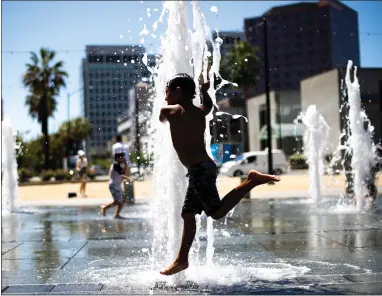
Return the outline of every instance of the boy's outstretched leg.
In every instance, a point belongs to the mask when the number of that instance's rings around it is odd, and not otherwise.
[[[227,194],[221,201],[221,205],[211,216],[214,220],[220,219],[223,217],[236,206],[245,195],[251,191],[254,187],[271,182],[276,182],[281,181],[279,177],[273,175],[263,174],[255,170],[251,170],[248,174],[247,179]]]
[[[111,202],[110,204],[104,205],[100,207],[101,209],[101,213],[104,217],[106,214],[106,210],[114,206],[115,206],[115,201]]]
[[[189,214],[185,213],[183,216],[184,223],[182,236],[181,245],[178,255],[174,262],[168,267],[164,270],[159,273],[166,275],[172,275],[188,268],[189,264],[188,263],[188,257],[189,251],[195,237],[196,227],[195,214]]]

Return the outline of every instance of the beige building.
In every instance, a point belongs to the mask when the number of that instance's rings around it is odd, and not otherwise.
[[[287,155],[292,154],[296,148],[302,148],[302,142],[295,139],[294,132],[294,119],[298,116],[300,112],[306,110],[309,105],[316,105],[318,110],[324,117],[330,127],[328,146],[329,151],[335,150],[340,142],[340,136],[346,127],[347,121],[346,119],[348,112],[346,92],[342,82],[345,79],[346,69],[342,68],[337,68],[300,81],[300,92],[296,91],[270,92],[272,135],[272,147],[284,150]],[[357,71],[361,92],[361,104],[371,123],[374,127],[374,143],[381,142],[382,136],[382,68],[362,68]],[[265,93],[252,98],[247,101],[249,145],[250,150],[261,150],[266,148],[267,133],[266,122],[266,102]],[[301,138],[304,132],[302,125],[297,125],[296,135]]]
[[[324,117],[331,129],[329,134],[328,147],[332,152],[338,145],[340,140],[339,138],[342,132],[346,127],[347,122],[346,118],[348,113],[347,100],[347,95],[342,82],[345,79],[346,69],[342,68],[337,68],[315,76],[302,80],[300,85],[301,93],[301,104],[302,110],[306,110],[309,105],[316,105],[318,110]],[[382,113],[381,105],[382,99],[382,68],[360,68],[357,72],[357,76],[359,80],[361,95],[361,105],[375,129],[374,132],[374,142],[377,143],[381,141]]]
[[[295,131],[295,126],[294,121],[301,111],[300,94],[298,91],[285,91],[281,92],[271,91],[270,94],[271,116],[272,134],[272,149],[282,149],[288,156],[294,153],[295,149],[301,147],[302,128],[298,125]],[[267,146],[267,131],[266,122],[267,118],[266,107],[266,94],[262,94],[251,98],[247,101],[248,123],[248,131],[249,151],[264,150]],[[295,140],[297,136],[299,140]]]

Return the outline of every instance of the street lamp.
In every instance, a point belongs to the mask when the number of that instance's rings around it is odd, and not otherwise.
[[[263,17],[264,47],[264,74],[266,99],[267,111],[266,110],[267,116],[267,135],[268,157],[268,173],[271,174],[273,173],[273,165],[272,144],[272,140],[271,117],[270,97],[269,76],[268,55],[268,51],[267,28],[267,21],[266,17]]]
[[[72,146],[70,134],[71,130],[70,115],[70,97],[74,94],[78,93],[79,91],[83,90],[83,87],[80,88],[72,92],[67,94],[67,112],[68,122],[67,139],[68,139],[67,146],[67,151],[66,156],[67,160],[66,161],[66,165],[65,170],[68,166],[68,159],[70,159]]]

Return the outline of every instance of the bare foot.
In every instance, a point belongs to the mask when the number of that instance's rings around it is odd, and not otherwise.
[[[251,170],[248,174],[248,175],[247,179],[255,184],[255,186],[257,186],[271,182],[279,182],[280,180],[281,179],[277,176],[267,174],[263,174],[255,170]]]
[[[115,215],[114,218],[117,219],[128,219],[120,215]]]
[[[177,273],[188,268],[189,265],[188,262],[182,263],[176,261],[173,263],[168,267],[164,270],[159,272],[163,275],[172,275]]]
[[[105,206],[101,206],[100,209],[101,207],[101,213],[104,217],[106,215]]]

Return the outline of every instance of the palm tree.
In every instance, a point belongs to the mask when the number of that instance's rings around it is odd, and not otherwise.
[[[250,89],[256,85],[258,79],[259,71],[258,47],[252,47],[248,41],[237,41],[227,53],[223,60],[222,60],[220,73],[224,78],[237,83],[243,88],[244,94],[244,98],[248,99],[250,95]]]
[[[48,118],[52,116],[56,110],[56,97],[59,93],[61,87],[65,87],[65,79],[69,75],[64,71],[62,69],[63,63],[62,61],[54,62],[55,52],[52,50],[41,48],[40,51],[40,57],[35,53],[31,51],[31,57],[32,63],[26,64],[27,70],[23,76],[23,85],[28,88],[29,92],[28,97],[27,95],[25,103],[29,108],[29,114],[41,124],[42,133],[44,138],[45,169],[49,169],[49,160],[50,162],[49,148]]]

